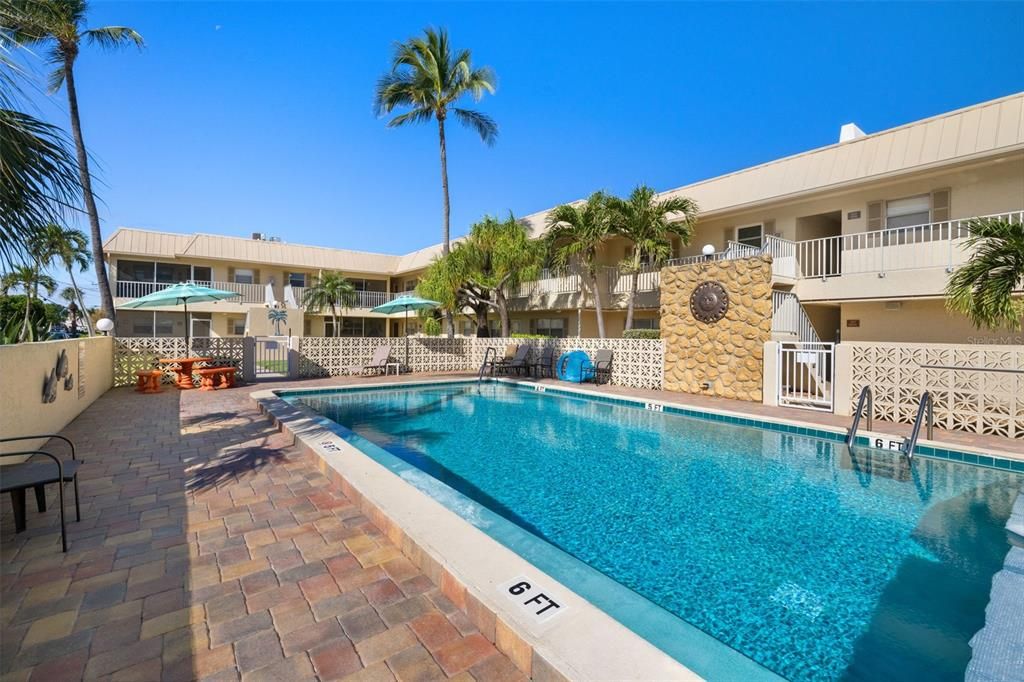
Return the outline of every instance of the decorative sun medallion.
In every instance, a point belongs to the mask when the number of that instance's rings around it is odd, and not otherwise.
[[[728,310],[729,302],[728,293],[722,285],[715,281],[706,281],[699,284],[694,290],[690,298],[690,306],[692,314],[697,320],[708,323],[713,323],[722,319]]]

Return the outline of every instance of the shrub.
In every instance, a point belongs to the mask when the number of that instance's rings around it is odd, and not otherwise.
[[[540,334],[511,333],[511,338],[526,339],[546,339],[553,338],[548,336]]]
[[[435,337],[441,335],[441,323],[437,318],[431,317],[423,320],[423,332],[428,336]]]
[[[633,329],[629,330],[625,330],[623,334],[624,338],[629,339],[660,339],[660,330],[656,329]]]

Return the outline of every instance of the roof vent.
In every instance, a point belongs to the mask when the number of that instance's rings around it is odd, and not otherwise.
[[[846,123],[841,128],[839,138],[839,143],[847,142],[866,136],[865,132],[858,127],[855,123]]]
[[[265,238],[264,237],[263,233],[257,232],[253,232],[251,236],[252,240],[257,240],[261,241]]]

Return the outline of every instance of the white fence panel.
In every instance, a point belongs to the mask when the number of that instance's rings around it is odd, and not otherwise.
[[[777,369],[777,377],[778,405],[784,406],[833,412],[834,402],[833,364],[835,355],[833,343],[780,342],[778,346]]]

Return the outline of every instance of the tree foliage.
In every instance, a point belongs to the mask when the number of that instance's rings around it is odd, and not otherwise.
[[[309,310],[330,310],[334,336],[340,336],[340,330],[338,310],[354,306],[358,299],[353,283],[339,273],[326,272],[321,275],[304,291],[302,305]]]
[[[969,260],[952,275],[946,289],[948,309],[965,314],[977,328],[986,327],[992,329],[1006,328],[1012,331],[1019,331],[1024,317],[1024,298],[1018,293],[1024,285],[1024,223],[1000,219],[979,219],[968,222],[969,236],[962,247],[972,253]]]

